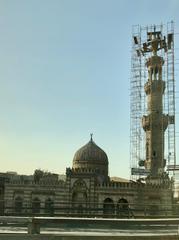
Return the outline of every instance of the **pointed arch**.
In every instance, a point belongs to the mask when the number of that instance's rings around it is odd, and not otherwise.
[[[129,204],[127,200],[128,199],[122,198],[120,198],[118,202],[116,207],[116,211],[117,215],[121,216],[119,217],[124,217],[129,216]]]
[[[54,213],[54,203],[52,199],[50,198],[49,198],[45,200],[45,213],[48,214],[53,215]]]
[[[88,192],[87,187],[85,181],[82,179],[78,179],[78,180],[74,182],[73,186],[72,199],[72,208],[73,213],[76,213],[81,215],[85,213],[86,212],[87,204],[87,195],[88,197],[87,190]]]
[[[103,203],[103,213],[105,216],[109,216],[115,214],[115,206],[113,200],[110,198],[106,198]]]
[[[32,203],[32,213],[36,213],[34,214],[39,213],[40,213],[41,203],[40,199],[36,197],[37,198],[33,198]]]
[[[17,196],[14,201],[14,205],[15,211],[16,214],[20,214],[22,211],[23,204],[23,200],[22,197],[18,196]]]

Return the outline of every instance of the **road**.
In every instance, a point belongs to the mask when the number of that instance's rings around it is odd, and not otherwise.
[[[52,239],[61,239],[65,240],[70,239],[78,239],[82,240],[92,239],[96,239],[100,240],[105,239],[157,239],[168,239],[170,240],[175,239],[179,239],[179,235],[178,226],[170,226],[164,229],[163,226],[158,226],[158,229],[152,229],[152,225],[150,228],[132,229],[119,230],[115,229],[111,230],[112,229],[80,229],[68,229],[46,228],[41,228],[41,235],[27,235],[27,227],[8,227],[0,226],[0,240],[6,240],[10,239],[14,240],[19,239],[17,240],[24,239],[37,239],[41,240]]]
[[[9,220],[8,222],[0,224],[0,240],[27,240],[50,240],[54,239],[65,240],[86,240],[90,239],[97,240],[111,240],[115,239],[126,240],[130,239],[137,240],[147,240],[151,239],[158,240],[172,240],[179,239],[179,219],[135,219],[131,220],[127,219],[87,219],[65,218],[52,218],[52,223],[49,222],[50,218],[42,218],[46,222],[41,222],[40,234],[27,234],[27,222],[23,224],[20,222],[28,219],[12,217],[4,218],[2,216],[2,220]],[[17,220],[17,222],[10,223],[10,220]],[[41,218],[34,218],[38,221],[42,221]],[[84,223],[80,223],[81,220]]]

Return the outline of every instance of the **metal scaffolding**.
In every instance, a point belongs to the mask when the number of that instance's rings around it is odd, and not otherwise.
[[[146,96],[144,89],[144,85],[147,81],[147,75],[148,77],[147,69],[145,65],[147,57],[149,57],[151,53],[146,53],[140,50],[145,47],[144,44],[148,39],[149,37],[148,33],[156,31],[161,32],[162,36],[166,36],[166,48],[161,47],[160,52],[160,56],[164,58],[163,73],[163,79],[166,83],[166,87],[165,92],[163,99],[163,112],[169,116],[169,124],[165,134],[164,154],[166,161],[166,169],[173,177],[175,174],[175,170],[179,170],[179,166],[176,165],[175,137],[175,86],[174,63],[174,22],[170,22],[165,25],[154,25],[142,27],[138,25],[133,26],[132,31],[132,43],[131,66],[130,96],[130,156],[131,178],[133,180],[143,177],[147,176],[150,172],[143,167],[144,166],[140,166],[140,162],[145,160],[145,150],[145,133],[142,127],[142,117],[147,114],[148,114]]]
[[[171,22],[167,24],[167,34],[168,38],[173,36],[173,39],[172,39],[170,48],[168,48],[167,55],[167,92],[168,108],[168,112],[169,116],[174,116],[173,120],[174,124],[169,124],[168,129],[168,171],[172,171],[174,176],[175,174],[175,170],[177,170],[176,160],[175,141],[176,140],[175,135],[175,86],[174,63],[174,26],[173,22]]]

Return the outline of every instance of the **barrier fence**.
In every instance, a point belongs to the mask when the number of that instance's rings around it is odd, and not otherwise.
[[[39,234],[43,232],[49,232],[49,234],[56,234],[58,231],[58,236],[63,235],[69,235],[69,232],[72,239],[74,233],[79,235],[85,237],[87,232],[89,236],[94,232],[106,236],[107,233],[111,237],[117,234],[121,235],[121,233],[126,234],[127,232],[131,234],[137,233],[141,235],[141,234],[146,235],[146,232],[149,236],[153,236],[153,233],[161,235],[161,233],[167,235],[165,234],[174,235],[179,235],[178,226],[179,228],[179,218],[171,218],[157,219],[153,218],[151,219],[147,218],[143,219],[142,218],[136,219],[128,219],[96,218],[91,218],[53,217],[26,217],[0,216],[0,230],[6,227],[7,233],[11,231],[11,233],[14,227],[14,232],[17,233],[18,229],[23,227],[23,232],[31,234]],[[52,232],[55,230],[55,233]]]

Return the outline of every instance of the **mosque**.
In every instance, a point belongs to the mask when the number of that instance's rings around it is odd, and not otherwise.
[[[99,147],[96,144],[91,136],[90,141],[75,153],[73,160],[72,168],[66,168],[66,180],[60,180],[56,174],[51,174],[43,175],[37,179],[35,176],[22,176],[11,173],[7,173],[3,183],[1,180],[1,214],[10,215],[45,215],[80,216],[100,216],[121,217],[148,216],[156,214],[161,215],[172,215],[173,189],[171,180],[167,177],[161,177],[156,183],[149,180],[144,183],[141,181],[131,181],[118,178],[117,180],[110,178],[108,174],[108,165],[109,163],[107,154]]]
[[[172,42],[172,37],[168,34],[168,43],[163,37],[160,31],[156,31],[155,26],[152,31],[147,32],[148,39],[141,48],[136,51],[138,55],[148,53],[152,53],[146,60],[146,65],[148,76],[144,85],[144,91],[147,101],[147,114],[143,115],[141,119],[141,128],[145,135],[145,159],[139,161],[139,165],[140,169],[148,171],[148,175],[144,178],[140,178],[135,180],[127,180],[120,178],[110,178],[108,169],[109,161],[107,154],[94,141],[92,135],[88,143],[80,148],[74,155],[72,166],[66,169],[66,176],[62,181],[57,174],[48,173],[38,170],[31,176],[21,176],[14,173],[0,173],[0,208],[1,214],[10,215],[46,215],[94,217],[131,217],[170,216],[176,213],[176,208],[173,207],[175,202],[173,191],[173,181],[166,171],[166,161],[164,158],[164,146],[165,132],[167,128],[174,123],[174,116],[170,114],[165,114],[163,110],[163,97],[165,90],[165,82],[162,76],[162,69],[164,62],[163,58],[157,54],[162,49],[167,50],[166,48],[170,49]],[[136,35],[134,38],[135,44],[139,44]]]

